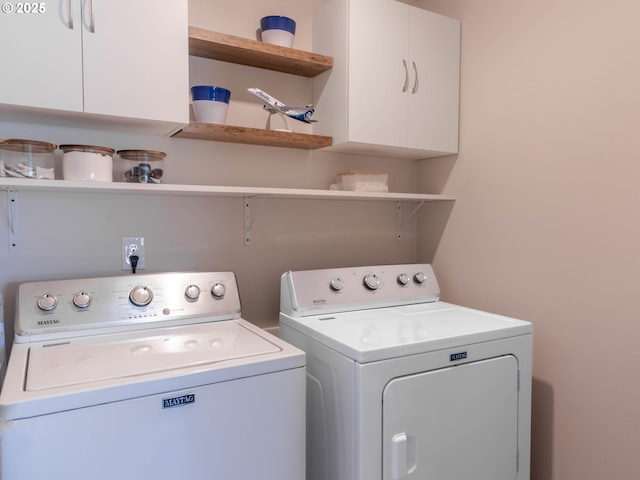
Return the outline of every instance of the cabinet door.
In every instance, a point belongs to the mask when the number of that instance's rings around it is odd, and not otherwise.
[[[11,13],[0,13],[0,39],[2,47],[0,51],[0,63],[2,71],[2,87],[0,91],[0,103],[5,104],[73,111],[82,111],[82,60],[80,6],[80,0],[59,0],[32,4],[11,2],[5,3],[14,9]]]
[[[402,91],[406,80],[406,72],[403,62],[408,60],[408,36],[407,31],[409,6],[398,2],[386,0],[351,0],[349,9],[348,68],[348,85],[349,141],[389,146],[406,146],[407,138],[407,109],[408,95]]]
[[[174,0],[170,2],[158,2],[154,0],[95,0],[86,2],[83,21],[84,25],[84,82],[85,112],[143,119],[188,123],[189,102],[188,79],[188,35],[187,0]]]
[[[388,384],[383,393],[383,480],[437,479],[460,480],[514,480],[517,474],[518,390],[518,365],[515,356],[506,356],[395,379]]]
[[[460,21],[435,14],[419,8],[410,7],[410,33],[409,50],[411,81],[409,93],[408,134],[408,146],[411,148],[454,153],[458,151],[459,76],[460,48]]]

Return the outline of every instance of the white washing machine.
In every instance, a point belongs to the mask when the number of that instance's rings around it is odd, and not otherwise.
[[[5,480],[35,480],[50,479],[79,480],[150,479],[299,480],[305,475],[305,353],[242,319],[235,275],[229,272],[156,274],[26,283],[19,286],[16,313],[16,334],[0,399],[0,479]]]
[[[471,309],[439,301],[439,287],[431,265],[413,264],[287,272],[282,276],[281,293],[280,337],[305,351],[307,356],[307,480],[529,480],[532,353],[532,325],[528,322]]]

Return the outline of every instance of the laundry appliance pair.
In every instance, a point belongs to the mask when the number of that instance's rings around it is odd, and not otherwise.
[[[0,479],[7,480],[175,478],[242,480],[426,480],[529,480],[532,327],[528,322],[441,302],[438,284],[430,264],[409,264],[285,272],[281,279],[280,339],[242,319],[236,278],[232,272],[168,273],[24,283],[18,287],[14,341],[0,398]]]

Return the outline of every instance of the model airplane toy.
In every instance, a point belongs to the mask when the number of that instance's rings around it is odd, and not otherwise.
[[[306,123],[316,122],[316,120],[312,120],[311,118],[315,110],[311,104],[302,106],[293,106],[287,105],[273,97],[267,93],[257,88],[249,88],[248,91],[260,99],[264,103],[263,108],[268,111],[271,115],[275,114],[279,114],[283,119],[286,127],[286,131],[291,131],[288,126],[287,121],[287,117]],[[270,129],[270,119],[269,117],[267,129]]]

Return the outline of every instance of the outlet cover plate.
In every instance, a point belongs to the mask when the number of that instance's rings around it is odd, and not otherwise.
[[[145,268],[145,248],[144,237],[122,237],[122,270],[131,270],[130,256],[135,253],[139,258],[137,266],[137,270],[141,270]]]

